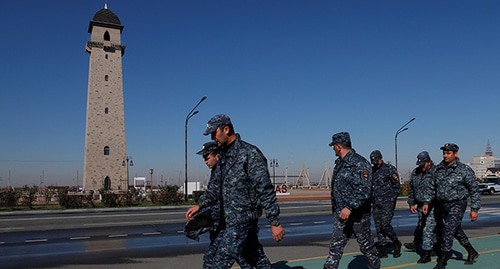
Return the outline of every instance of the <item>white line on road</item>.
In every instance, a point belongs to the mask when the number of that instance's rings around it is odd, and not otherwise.
[[[71,240],[82,240],[89,239],[92,237],[84,236],[82,237],[73,237],[69,239]]]
[[[115,235],[108,235],[108,238],[125,237],[129,236],[127,235],[129,234],[117,234]]]
[[[291,223],[288,225],[292,226],[296,226],[303,225],[303,223]]]
[[[160,232],[151,232],[147,233],[143,233],[141,234],[147,236],[152,235],[159,235],[162,233]]]
[[[47,239],[35,239],[31,240],[25,240],[25,243],[35,243],[42,242],[46,242],[49,240]]]
[[[312,223],[316,224],[322,224],[327,222],[325,221],[319,221],[315,222]]]

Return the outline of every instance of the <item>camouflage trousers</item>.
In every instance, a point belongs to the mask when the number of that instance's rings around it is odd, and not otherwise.
[[[460,200],[462,201],[446,202],[439,202],[438,205],[436,214],[437,220],[440,238],[439,242],[441,245],[441,250],[444,252],[448,252],[452,250],[453,240],[455,237],[462,246],[467,245],[469,242],[468,238],[461,226],[461,224],[466,208],[467,204],[467,200]]]
[[[258,233],[259,229],[257,224],[257,220],[252,220],[252,221],[228,227],[219,228],[209,246],[204,256],[204,260],[203,269],[216,269],[231,268],[234,263],[237,262],[241,269],[260,268],[267,269],[271,269],[271,264],[264,252],[263,247],[258,240]]]
[[[415,237],[421,245],[422,250],[427,251],[432,251],[434,245],[437,241],[436,232],[436,222],[434,205],[429,205],[429,209],[427,215],[423,214],[422,210],[422,206],[420,203],[417,207],[418,215],[418,220]]]
[[[373,204],[373,214],[374,222],[376,227],[378,242],[379,246],[385,246],[387,242],[386,243],[386,238],[388,238],[393,242],[397,241],[398,238],[393,228],[391,223],[393,218],[395,206],[396,201],[388,200],[390,201],[378,201]]]
[[[343,251],[350,237],[354,234],[360,247],[361,252],[365,255],[368,260],[368,267],[372,269],[380,269],[380,261],[377,250],[374,244],[370,228],[370,214],[364,214],[361,218],[354,220],[350,218],[347,220],[341,220],[339,217],[340,212],[336,212],[334,215],[334,220],[332,236],[329,249],[329,254],[323,268],[326,269],[338,269],[341,257],[342,257]]]

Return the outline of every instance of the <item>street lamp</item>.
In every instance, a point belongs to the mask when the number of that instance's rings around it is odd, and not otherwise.
[[[275,179],[275,168],[278,167],[279,167],[278,162],[278,160],[276,159],[271,159],[270,162],[270,167],[274,168],[273,169],[273,185],[276,184]]]
[[[188,199],[188,190],[187,192],[188,186],[188,174],[187,155],[187,137],[188,123],[189,119],[198,113],[200,111],[195,111],[195,110],[207,97],[205,96],[201,98],[201,99],[187,115],[186,117],[185,124],[185,184],[184,188],[185,200],[187,203]]]
[[[129,166],[133,166],[133,164],[132,157],[130,156],[126,156],[126,159],[122,161],[122,166],[127,166],[127,184],[126,186],[128,191],[129,185]]]
[[[396,169],[398,172],[399,174],[398,166],[397,149],[397,138],[399,134],[409,129],[407,128],[405,128],[408,124],[415,120],[415,118],[410,119],[407,123],[402,126],[396,131],[395,138],[395,163]]]
[[[150,183],[151,184],[150,187],[152,191],[153,187],[153,168],[150,168],[150,172],[149,170],[151,178]]]

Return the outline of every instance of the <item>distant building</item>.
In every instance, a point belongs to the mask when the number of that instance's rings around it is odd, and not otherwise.
[[[123,86],[122,77],[122,57],[125,51],[125,46],[121,44],[121,33],[124,27],[117,16],[106,7],[96,12],[89,25],[90,40],[86,45],[86,50],[90,55],[88,82],[87,109],[85,139],[83,191],[97,190],[102,189],[115,191],[128,189],[128,160],[126,150]]]
[[[500,165],[500,159],[497,159],[493,154],[493,153],[489,140],[486,147],[485,155],[481,156],[474,156],[471,164],[470,165],[473,170],[474,170],[476,177],[480,178],[484,178],[487,174],[488,169],[497,167],[497,165]]]
[[[488,168],[486,172],[485,177],[500,177],[500,168]]]

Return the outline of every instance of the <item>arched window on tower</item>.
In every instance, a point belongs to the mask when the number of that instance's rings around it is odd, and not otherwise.
[[[108,59],[108,54],[105,54],[105,59]]]
[[[110,35],[108,31],[106,31],[104,35],[104,40],[106,41],[110,41]]]
[[[109,146],[105,146],[104,149],[104,155],[109,155],[110,151]]]
[[[104,182],[103,186],[105,190],[110,190],[111,188],[111,181],[109,177],[110,176],[106,176],[104,180]]]
[[[108,81],[109,80],[109,76],[107,75],[105,75],[105,81]]]

